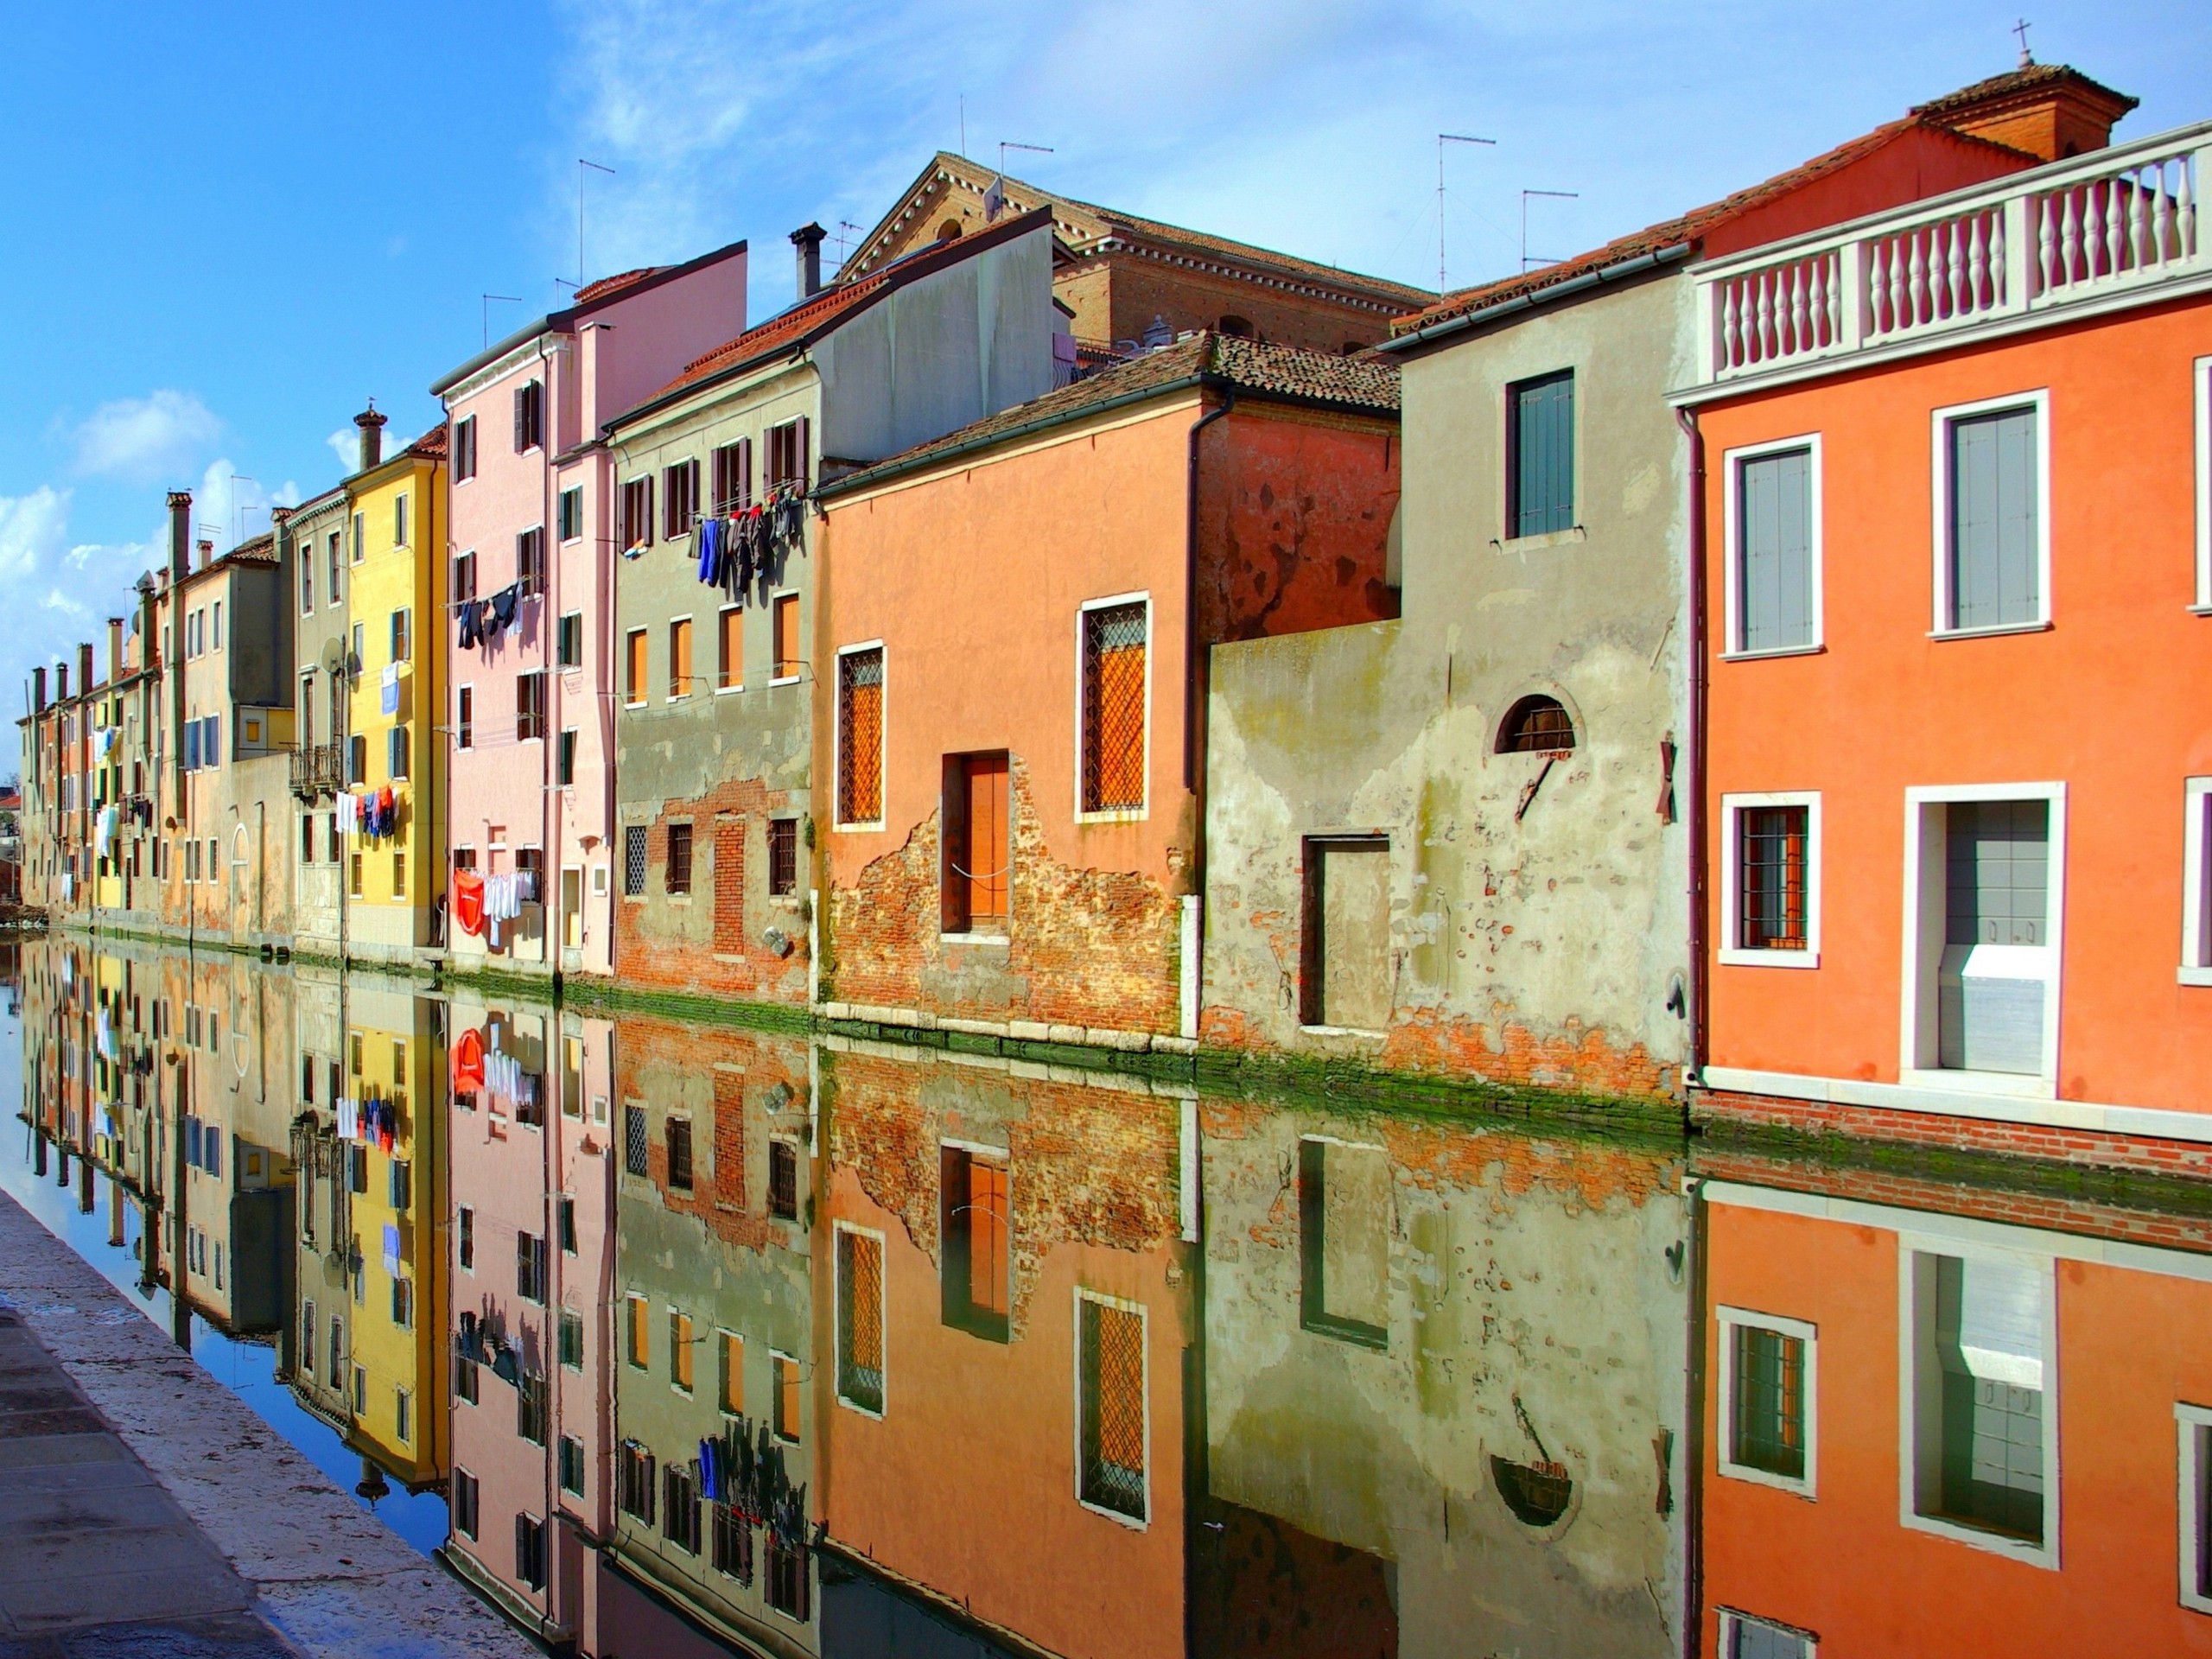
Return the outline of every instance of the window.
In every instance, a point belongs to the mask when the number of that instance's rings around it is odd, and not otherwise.
[[[394,497],[392,543],[394,550],[404,550],[409,544],[410,495],[404,492]]]
[[[223,601],[217,600],[213,606],[213,650],[219,652],[223,647],[224,641],[223,623]]]
[[[793,1446],[801,1442],[801,1381],[799,1363],[795,1357],[772,1352],[771,1361],[772,1382],[773,1387],[772,1427],[776,1438]]]
[[[404,781],[410,775],[411,734],[409,728],[403,724],[390,728],[387,733],[387,770],[389,778],[394,781]]]
[[[621,489],[617,538],[620,548],[626,551],[651,546],[652,539],[652,480],[649,476],[624,481]]]
[[[668,696],[671,702],[688,696],[693,686],[692,659],[693,621],[689,617],[671,620],[669,630],[669,660],[670,674]]]
[[[411,1443],[412,1397],[409,1391],[404,1388],[395,1389],[395,1421],[396,1437],[403,1444]]]
[[[455,1468],[453,1484],[454,1527],[456,1532],[474,1541],[479,1537],[480,1522],[479,1483],[474,1476],[467,1471]]]
[[[301,833],[301,861],[303,865],[315,862],[315,819],[312,814],[302,816],[300,821]]]
[[[2179,980],[2183,984],[2212,985],[2212,778],[2199,777],[2184,779],[2184,849],[2183,939]]]
[[[546,1301],[547,1278],[546,1268],[546,1242],[543,1236],[519,1231],[517,1236],[517,1294],[522,1300],[541,1305]]]
[[[462,1205],[457,1211],[456,1230],[458,1265],[464,1271],[473,1271],[474,1267],[474,1236],[473,1207]]]
[[[558,499],[557,529],[560,538],[564,543],[581,539],[583,535],[583,511],[582,486],[574,486],[561,490]]]
[[[410,661],[411,654],[411,610],[403,608],[391,613],[390,620],[390,660],[394,664]]]
[[[946,757],[942,812],[944,860],[941,925],[946,934],[1002,933],[1007,923],[1011,842],[1008,806],[1008,759],[1003,753]]]
[[[454,1388],[457,1397],[470,1404],[478,1404],[480,1395],[480,1364],[470,1358],[456,1356],[454,1371]]]
[[[771,428],[767,434],[767,461],[766,484],[771,491],[792,483],[804,487],[807,480],[809,452],[809,420],[804,416]]]
[[[1299,1144],[1302,1327],[1375,1349],[1388,1348],[1389,1317],[1389,1249],[1394,1204],[1392,1170],[1384,1150],[1308,1136]]]
[[[769,1205],[771,1216],[779,1220],[796,1221],[798,1216],[798,1150],[792,1142],[773,1139],[769,1145]]]
[[[539,670],[517,675],[517,741],[523,741],[540,740],[544,736],[547,721],[547,692],[545,671]]]
[[[692,826],[687,823],[669,825],[667,830],[667,860],[665,879],[666,892],[672,896],[690,895],[692,880]]]
[[[627,707],[642,707],[647,700],[648,652],[646,631],[643,628],[630,630],[626,639],[625,702]]]
[[[454,556],[452,562],[452,601],[456,605],[463,605],[474,601],[477,596],[476,561],[474,552],[464,552]]]
[[[630,1440],[623,1442],[618,1455],[618,1503],[622,1511],[650,1526],[654,1522],[656,1463],[651,1452],[639,1442]]]
[[[2048,1088],[2056,1018],[2058,919],[2052,870],[2059,855],[2063,785],[1998,786],[1953,791],[1910,790],[1908,889],[1918,893],[1916,936],[1908,938],[1906,1066],[1985,1074],[1982,1088],[2035,1087],[1999,1081],[2009,1076],[2037,1079]]]
[[[2050,1262],[1994,1253],[1966,1256],[1916,1250],[1910,1252],[1906,1279],[1908,1522],[2055,1567],[2056,1421],[2047,1406],[2047,1368],[2055,1323],[2054,1281]]]
[[[300,1325],[300,1346],[303,1371],[311,1378],[315,1374],[315,1340],[316,1332],[315,1306],[312,1300],[303,1301]]]
[[[948,1145],[941,1151],[943,1322],[995,1341],[1008,1341],[1010,1292],[1010,1171],[1006,1160]]]
[[[697,516],[699,467],[696,459],[674,464],[663,470],[663,533],[671,540],[690,534]]]
[[[2043,452],[2044,402],[2040,393],[2031,402],[1995,408],[1981,405],[1936,412],[1939,541],[1936,632],[1971,632],[2034,626],[2047,621],[2047,513]]]
[[[514,427],[514,452],[519,454],[542,445],[543,438],[543,389],[542,381],[533,379],[518,387],[513,394]]]
[[[1734,485],[1728,499],[1726,536],[1730,552],[1727,651],[1748,654],[1807,650],[1820,642],[1820,515],[1817,437],[1730,454]]]
[[[1719,1610],[1721,1659],[1814,1659],[1817,1650],[1817,1639],[1808,1632],[1724,1608]]]
[[[546,1529],[543,1521],[524,1513],[516,1516],[516,1573],[518,1580],[533,1592],[542,1592],[547,1584]]]
[[[668,1165],[668,1183],[671,1187],[687,1192],[693,1189],[692,1134],[690,1122],[687,1118],[671,1116],[664,1126]]]
[[[847,825],[877,824],[882,821],[884,654],[880,645],[842,652],[838,657],[837,798],[839,823]]]
[[[717,1334],[718,1362],[718,1408],[724,1414],[742,1415],[746,1405],[743,1373],[744,1338],[736,1333],[721,1330]]]
[[[558,1363],[564,1368],[581,1371],[584,1363],[584,1329],[582,1315],[572,1309],[564,1308],[560,1311],[558,1327]]]
[[[713,449],[710,459],[710,477],[714,511],[723,513],[752,505],[752,442],[749,438]]]
[[[357,1364],[353,1369],[353,1408],[357,1415],[365,1414],[367,1408],[367,1396],[368,1381],[365,1369]]]
[[[2196,523],[2196,608],[2212,611],[2212,356],[2198,359],[2194,366]]]
[[[473,747],[474,713],[474,694],[472,686],[463,686],[457,689],[455,736],[456,747],[465,750]]]
[[[1224,315],[1217,320],[1217,331],[1223,335],[1243,339],[1257,339],[1257,332],[1249,320],[1235,315]]]
[[[837,1307],[837,1395],[841,1402],[880,1417],[885,1405],[885,1368],[883,1259],[883,1237],[840,1225],[836,1236]]]
[[[1308,837],[1305,843],[1304,926],[1302,931],[1301,1021],[1308,1027],[1378,1032],[1388,1029],[1395,999],[1389,930],[1390,863],[1387,837]]]
[[[353,563],[362,562],[365,553],[365,512],[356,511],[352,518],[351,558]]]
[[[798,826],[797,819],[771,819],[766,825],[767,849],[769,860],[769,892],[772,897],[787,897],[797,893]]]
[[[452,430],[452,467],[454,481],[457,483],[469,480],[477,474],[477,423],[475,416],[470,416],[454,421]]]
[[[1815,1330],[1804,1322],[1723,1306],[1717,1310],[1720,1366],[1719,1423],[1723,1438],[1719,1465],[1723,1473],[1812,1496],[1814,1489],[1816,1419]]]
[[[1148,606],[1145,601],[1085,608],[1081,613],[1082,739],[1081,809],[1085,813],[1142,810],[1146,800]]]
[[[518,533],[516,539],[516,575],[524,593],[540,593],[543,590],[545,576],[543,542],[543,529],[541,525]]]
[[[583,662],[583,618],[581,612],[573,611],[563,613],[557,622],[556,664],[562,668],[580,668]]]
[[[779,682],[798,679],[803,671],[804,661],[799,633],[799,599],[795,594],[775,596],[772,607],[772,641],[773,652],[773,679]]]
[[[1573,751],[1577,744],[1571,718],[1558,700],[1547,696],[1533,695],[1516,701],[1501,723],[1495,747],[1498,753],[1524,753],[1560,755]]]
[[[1509,536],[1517,537],[1567,531],[1574,525],[1574,377],[1570,370],[1515,384],[1508,389],[1507,524]]]
[[[334,606],[341,600],[341,580],[343,560],[341,531],[333,531],[328,536],[327,546],[327,578],[326,604]]]
[[[716,690],[734,690],[741,689],[743,675],[743,612],[739,607],[731,607],[721,609],[717,617],[718,654]]]
[[[559,734],[555,780],[557,786],[567,787],[575,785],[578,734],[577,728],[563,728]],[[575,914],[576,906],[566,906],[572,917]],[[579,941],[570,940],[572,944]]]
[[[391,894],[394,899],[404,899],[407,892],[406,869],[407,869],[405,852],[395,851],[392,855],[391,870]]]
[[[642,1370],[650,1369],[650,1310],[646,1297],[632,1294],[626,1299],[626,1360],[631,1366]]]
[[[712,1510],[712,1564],[716,1572],[736,1580],[741,1585],[751,1586],[754,1576],[753,1525],[743,1515],[726,1503],[716,1503]]]
[[[1075,1306],[1077,1330],[1078,1448],[1077,1496],[1084,1504],[1141,1523],[1147,1516],[1147,1466],[1146,1316],[1140,1306],[1077,1291]]]
[[[674,1387],[686,1394],[693,1393],[695,1370],[693,1321],[690,1315],[671,1309],[669,1314],[671,1382]]]
[[[2212,1409],[2178,1402],[2175,1407],[2178,1439],[2180,1598],[2182,1604],[2201,1612],[2212,1612]]]
[[[804,1623],[810,1618],[810,1552],[804,1545],[784,1541],[772,1530],[768,1535],[766,1548],[764,1598],[771,1611]]]
[[[299,563],[300,600],[301,613],[304,615],[312,613],[315,606],[314,591],[314,564],[311,557],[302,557]]]
[[[624,894],[630,897],[642,896],[645,891],[646,861],[646,829],[643,826],[625,826],[624,834]]]
[[[1719,961],[1738,965],[1808,967],[1818,966],[1820,798],[1816,794],[1725,795],[1722,800],[1726,904]]]
[[[585,1455],[582,1442],[575,1437],[562,1434],[558,1441],[558,1476],[561,1491],[581,1497],[585,1492]]]

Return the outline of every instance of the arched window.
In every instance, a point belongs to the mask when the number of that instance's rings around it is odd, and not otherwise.
[[[1232,315],[1225,315],[1219,318],[1217,326],[1217,332],[1224,335],[1256,340],[1259,336],[1254,326],[1249,320]]]
[[[1497,753],[1565,753],[1575,748],[1576,737],[1569,715],[1557,699],[1534,694],[1516,702],[1501,724],[1496,746]]]
[[[957,218],[949,218],[939,226],[937,233],[937,239],[940,244],[959,238],[963,233],[963,224]]]

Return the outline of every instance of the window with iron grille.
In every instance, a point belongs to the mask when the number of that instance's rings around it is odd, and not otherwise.
[[[618,1455],[618,1503],[622,1511],[651,1526],[655,1519],[656,1463],[651,1452],[635,1440],[623,1442]]]
[[[543,588],[545,577],[542,525],[518,533],[516,538],[516,578],[526,593],[541,593]]]
[[[647,1114],[642,1108],[632,1106],[625,1108],[625,1166],[626,1174],[643,1177],[649,1173]]]
[[[686,895],[690,893],[692,882],[692,826],[689,823],[669,824],[667,830],[666,891],[672,895]]]
[[[752,1523],[727,1503],[716,1503],[712,1510],[712,1564],[715,1570],[749,1588],[754,1580],[754,1541]]]
[[[531,379],[514,392],[514,451],[518,454],[540,446],[543,441],[543,382]]]
[[[1802,804],[1742,809],[1738,814],[1739,875],[1738,943],[1741,949],[1802,950],[1808,949],[1809,808]]]
[[[646,866],[646,830],[642,826],[626,826],[624,833],[624,892],[626,896],[639,896],[645,893]]]
[[[480,1503],[479,1484],[475,1477],[465,1470],[455,1469],[453,1484],[453,1505],[454,1526],[456,1532],[472,1540],[479,1538],[480,1519]]]
[[[649,476],[628,480],[622,484],[617,537],[620,546],[626,550],[652,544],[653,531],[652,518],[653,481]]]
[[[688,1119],[672,1116],[666,1122],[665,1129],[670,1186],[683,1191],[692,1190],[693,1181],[691,1126]]]
[[[748,437],[714,449],[711,454],[711,480],[714,511],[725,512],[750,505],[752,499],[752,442]]]
[[[564,1368],[581,1371],[584,1364],[584,1325],[581,1314],[575,1310],[564,1308],[560,1313],[558,1329],[558,1363]]]
[[[1517,701],[1501,723],[1496,746],[1497,753],[1565,753],[1574,750],[1576,740],[1570,716],[1556,699],[1537,694]]]
[[[564,1493],[582,1497],[585,1491],[585,1456],[583,1445],[577,1438],[563,1434],[559,1438],[558,1454],[558,1472],[561,1489]]]
[[[1138,810],[1145,805],[1145,785],[1147,605],[1141,601],[1082,612],[1083,744],[1082,810],[1087,812]]]
[[[560,493],[558,500],[558,534],[563,542],[580,539],[583,534],[582,490],[581,485],[563,489]]]
[[[672,1545],[694,1556],[700,1553],[700,1520],[696,1479],[690,1465],[671,1464],[663,1470],[664,1494],[663,1535]]]
[[[1571,370],[1516,383],[1508,389],[1508,534],[1522,537],[1571,530],[1574,522],[1574,377]]]
[[[517,1236],[517,1294],[522,1300],[543,1305],[546,1299],[546,1257],[545,1241],[543,1236],[524,1232]]]
[[[848,1404],[879,1415],[883,1412],[885,1394],[882,1262],[882,1240],[853,1230],[840,1228],[837,1237],[837,1384],[839,1399]]]
[[[798,1151],[790,1141],[778,1140],[769,1142],[769,1203],[772,1217],[785,1220],[796,1220],[798,1213]]]
[[[838,741],[838,809],[840,823],[858,824],[880,822],[883,814],[882,775],[884,654],[880,646],[842,653],[839,658]]]
[[[543,1591],[547,1582],[545,1528],[542,1521],[524,1514],[518,1514],[516,1520],[516,1571],[518,1579],[533,1591]]]
[[[1146,1519],[1145,1319],[1141,1312],[1088,1296],[1077,1297],[1080,1422],[1079,1497],[1085,1503],[1141,1522]]]
[[[696,459],[677,463],[663,469],[664,535],[671,539],[689,534],[697,516],[699,467]]]
[[[808,1549],[803,1545],[781,1542],[772,1531],[767,1536],[765,1551],[765,1599],[771,1610],[803,1623],[810,1618],[810,1580]]]
[[[516,681],[518,702],[517,736],[518,741],[541,739],[545,735],[547,700],[545,672],[541,670],[518,675]]]
[[[769,892],[772,896],[790,896],[797,892],[798,823],[794,819],[772,819],[766,827],[769,873]]]
[[[524,1372],[518,1378],[517,1389],[518,1414],[518,1435],[527,1442],[542,1447],[546,1444],[548,1392],[546,1377],[541,1374]]]
[[[1794,1481],[1802,1480],[1806,1474],[1807,1342],[1803,1337],[1748,1322],[1731,1324],[1733,1338],[1727,1358],[1732,1366],[1728,1462]]]

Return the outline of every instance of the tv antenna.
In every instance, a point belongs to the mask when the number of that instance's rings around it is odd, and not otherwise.
[[[257,480],[246,475],[230,474],[232,515],[236,528],[233,532],[233,547],[244,541],[244,519],[250,510],[234,486],[240,482],[257,484]]]
[[[1527,251],[1528,204],[1532,197],[1555,199],[1579,199],[1579,192],[1524,188],[1521,193],[1521,269],[1524,273],[1529,268],[1531,261]],[[1539,256],[1535,263],[1541,264],[1559,263],[1556,259]]]
[[[613,176],[616,169],[578,157],[578,203],[577,214],[579,274],[575,286],[579,289],[585,285],[584,226],[584,186],[588,169]]]
[[[505,302],[523,302],[519,297],[486,293],[480,296],[483,328],[483,345],[488,349],[489,341],[488,328],[488,307],[490,302],[496,301]]]
[[[836,244],[838,266],[840,272],[848,257],[847,247],[848,244],[847,232],[853,232],[855,239],[863,233],[865,228],[849,220],[840,219],[837,222],[837,230],[835,238]]]
[[[1497,141],[1491,138],[1440,132],[1437,138],[1438,150],[1439,289],[1440,296],[1447,288],[1446,257],[1445,206],[1446,186],[1445,162],[1446,145],[1453,143],[1478,146],[1496,147]]]

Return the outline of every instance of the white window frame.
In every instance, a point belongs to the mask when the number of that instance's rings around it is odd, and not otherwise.
[[[2212,614],[2212,356],[2196,358],[2193,366],[2193,397],[2195,439],[2196,562],[2195,603],[2190,608],[2200,614]]]
[[[455,459],[465,454],[468,461],[468,470],[463,474],[457,466],[453,468],[452,486],[456,487],[474,480],[478,474],[477,457],[469,447],[474,442],[477,417],[472,413],[460,417],[454,422]]]
[[[1719,1621],[1717,1655],[1726,1656],[1732,1654],[1736,1634],[1748,1624],[1794,1634],[1802,1639],[1808,1659],[1818,1654],[1821,1641],[1816,1633],[1770,1617],[1753,1614],[1726,1607],[1717,1608]]]
[[[1073,717],[1076,763],[1072,779],[1074,818],[1077,823],[1138,823],[1148,818],[1154,733],[1154,611],[1149,589],[1085,601],[1078,606],[1074,620],[1075,678]],[[1086,756],[1084,745],[1084,631],[1089,613],[1141,603],[1144,607],[1146,672],[1143,696],[1144,744],[1141,761],[1145,802],[1138,807],[1087,811],[1083,807],[1083,783]]]
[[[2199,1530],[2206,1484],[2212,1481],[2212,1449],[2200,1458],[2198,1442],[2200,1433],[2212,1434],[2212,1409],[2177,1402],[2174,1408],[2177,1436],[2178,1562],[2178,1596],[2182,1605],[2201,1613],[2212,1613],[2212,1595],[2198,1584],[2198,1559],[2202,1541]]]
[[[1932,575],[1933,611],[1929,638],[1935,639],[1973,639],[2047,630],[2052,626],[2050,393],[2046,386],[1931,410]],[[2038,616],[2031,621],[1966,629],[1950,622],[1955,609],[1951,577],[1951,515],[1950,435],[1955,423],[1970,417],[2032,407],[2037,413]]]
[[[2212,901],[2212,872],[2208,872],[2207,861],[2212,853],[2212,776],[2184,779],[2184,859],[2183,886],[2182,951],[2177,978],[2182,985],[2212,986],[2212,915],[2208,915],[2208,901]]]
[[[830,781],[833,833],[880,833],[887,823],[889,785],[887,762],[889,675],[887,646],[881,638],[838,647],[836,653],[836,675],[830,716],[832,768]],[[880,792],[880,816],[873,820],[842,821],[842,724],[839,705],[842,689],[842,662],[846,657],[872,651],[881,652],[883,663],[879,737]],[[771,680],[771,685],[791,683],[784,680]]]
[[[1150,1383],[1149,1310],[1142,1304],[1077,1285],[1073,1288],[1073,1322],[1071,1332],[1073,1448],[1072,1471],[1074,1494],[1080,1507],[1136,1532],[1148,1531],[1155,1507],[1152,1490],[1154,1466]],[[1087,1301],[1135,1314],[1140,1319],[1144,1455],[1143,1484],[1145,1516],[1140,1519],[1090,1502],[1083,1492],[1083,1445],[1084,1427],[1081,1322],[1083,1304]]]
[[[1818,791],[1723,794],[1722,807],[1724,904],[1719,961],[1722,965],[1816,969],[1820,964],[1821,899],[1821,796]],[[1807,809],[1806,948],[1800,950],[1749,948],[1740,944],[1741,874],[1740,817],[1746,810],[1802,805]]]
[[[1772,1487],[1811,1499],[1817,1496],[1818,1395],[1817,1326],[1805,1321],[1726,1306],[1716,1307],[1719,1339],[1717,1436],[1717,1466],[1722,1475]],[[1734,1332],[1738,1326],[1764,1330],[1802,1341],[1804,1351],[1803,1375],[1804,1477],[1796,1479],[1735,1462],[1732,1455],[1737,1382]]]
[[[887,1414],[889,1365],[888,1276],[890,1264],[885,1233],[841,1220],[834,1223],[831,1255],[832,1299],[830,1306],[833,1395],[838,1406],[867,1418],[881,1421]],[[878,1287],[878,1313],[882,1344],[883,1408],[875,1410],[852,1400],[842,1392],[842,1334],[838,1323],[842,1306],[842,1253],[837,1245],[838,1236],[848,1234],[875,1242],[883,1271]]]
[[[1726,489],[1724,506],[1724,648],[1719,654],[1723,661],[1747,661],[1819,653],[1825,648],[1822,434],[1814,432],[1726,449],[1722,456]],[[1808,577],[1811,601],[1811,639],[1805,645],[1753,650],[1742,645],[1740,509],[1741,473],[1745,462],[1798,449],[1809,449],[1809,492]]]
[[[1956,1238],[1900,1232],[1897,1240],[1899,1284],[1897,1378],[1899,1391],[1898,1493],[1900,1524],[2047,1570],[2060,1570],[2060,1504],[2059,1365],[2056,1258],[2050,1255],[1989,1247]],[[1944,1256],[1997,1262],[2036,1271],[2042,1287],[2044,1542],[2038,1545],[1918,1511],[1920,1371],[1917,1265],[1921,1259]]]
[[[476,717],[474,695],[475,688],[472,681],[455,686],[454,720],[454,746],[457,749],[472,751],[475,748],[474,734]],[[468,711],[466,721],[462,720],[461,712],[465,698]]]
[[[577,496],[577,518],[578,533],[574,536],[558,536],[559,544],[567,545],[580,543],[587,538],[582,494],[582,484],[579,483],[560,486],[556,493],[556,524],[557,535],[560,520],[558,500],[574,491]]]
[[[1996,784],[1914,786],[1906,789],[1901,993],[1900,1083],[1911,1086],[2047,1099],[2056,1098],[2064,958],[2067,785],[2061,780]],[[2044,800],[2049,806],[2047,946],[2051,965],[2046,985],[2042,1069],[2036,1075],[1989,1072],[1942,1067],[1935,1063],[1938,1056],[1936,990],[1946,920],[1946,860],[1944,846],[1929,847],[1929,831],[1939,810],[1956,803]]]

